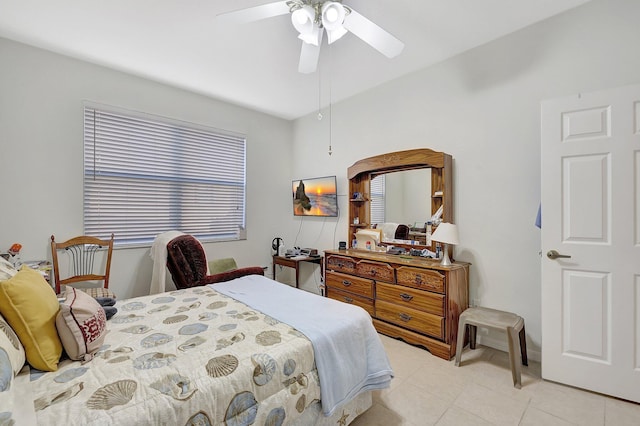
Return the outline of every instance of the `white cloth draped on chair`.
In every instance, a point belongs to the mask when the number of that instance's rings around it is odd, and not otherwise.
[[[149,294],[156,294],[165,292],[165,284],[167,268],[166,269],[167,255],[167,244],[176,237],[184,234],[182,231],[168,231],[157,235],[150,249],[150,256],[154,262]]]
[[[157,235],[152,244],[150,251],[150,256],[154,263],[152,271],[152,276],[149,294],[158,294],[166,291],[165,287],[167,267],[167,244],[176,237],[186,234],[182,232],[174,230],[175,231],[168,231]],[[209,268],[207,264],[207,275],[209,272]]]

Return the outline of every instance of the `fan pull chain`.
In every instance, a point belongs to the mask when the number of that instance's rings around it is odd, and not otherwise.
[[[329,44],[329,62],[328,60],[329,66],[329,73],[328,71],[329,79],[329,146],[328,153],[330,157],[332,154],[332,48]]]
[[[317,68],[318,82],[318,112],[317,117],[318,121],[321,121],[323,117],[321,110],[321,92],[322,94],[321,87],[321,69],[319,61],[318,62]]]
[[[329,107],[329,146],[328,153],[330,157],[332,154],[332,106],[330,102]]]

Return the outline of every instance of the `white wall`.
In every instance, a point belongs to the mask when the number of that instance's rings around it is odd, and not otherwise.
[[[456,259],[472,262],[470,281],[471,298],[481,305],[517,312],[525,318],[530,356],[539,360],[541,335],[540,302],[540,231],[533,226],[540,198],[540,100],[640,82],[640,58],[635,47],[640,37],[640,2],[633,0],[595,0],[583,6],[465,53],[445,62],[389,83],[333,106],[332,131],[333,156],[328,156],[328,119],[318,123],[315,114],[295,121],[293,174],[304,172],[305,176],[337,174],[343,215],[322,229],[319,223],[305,223],[297,241],[303,245],[312,244],[323,249],[337,246],[336,241],[347,239],[346,168],[361,158],[392,151],[424,147],[449,153],[454,157],[455,219],[459,227],[461,244],[456,248]],[[506,344],[503,336],[479,336],[486,343],[499,347]],[[326,230],[337,223],[337,237]]]
[[[50,258],[48,241],[52,233],[60,241],[83,233],[82,203],[83,101],[87,100],[247,134],[247,241],[205,244],[208,257],[235,257],[239,266],[270,265],[270,242],[279,230],[289,226],[291,196],[289,192],[292,136],[292,123],[276,118],[154,82],[0,38],[0,177],[1,181],[0,230],[0,251],[6,251],[13,242],[22,243],[22,259],[39,259]],[[111,287],[118,297],[124,298],[148,293],[152,264],[147,248],[115,250],[112,265]],[[169,278],[169,290],[173,286]]]

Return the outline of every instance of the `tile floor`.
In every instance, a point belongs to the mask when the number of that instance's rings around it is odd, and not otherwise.
[[[544,426],[581,425],[616,426],[640,426],[640,405],[541,380],[540,363],[529,360],[529,367],[523,366],[522,389],[513,388],[507,353],[479,345],[474,352],[465,347],[460,368],[455,366],[453,360],[447,361],[433,356],[427,351],[381,335],[382,340],[394,370],[395,376],[389,389],[374,392],[372,407],[352,422],[352,426],[432,426],[484,426],[495,425]]]

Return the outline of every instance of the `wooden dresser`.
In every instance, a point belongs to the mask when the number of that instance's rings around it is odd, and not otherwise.
[[[431,353],[445,359],[450,359],[455,355],[459,315],[468,307],[468,288],[469,264],[457,262],[448,267],[440,266],[439,261],[413,257],[396,256],[360,250],[325,250],[325,280],[327,297],[357,305],[365,309],[372,316],[374,325],[380,333],[426,347]]]

